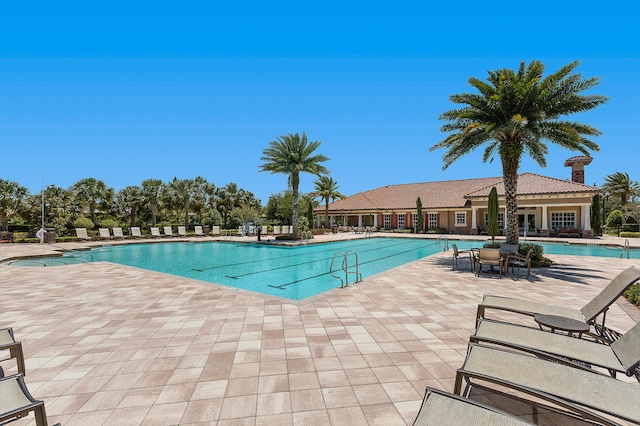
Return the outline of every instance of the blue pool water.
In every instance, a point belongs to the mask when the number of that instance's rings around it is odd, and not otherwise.
[[[98,261],[107,261],[210,282],[296,300],[301,300],[340,286],[341,282],[328,273],[334,253],[352,250],[358,254],[359,270],[363,278],[442,251],[436,240],[404,238],[370,238],[355,240],[293,247],[223,242],[133,244],[101,247],[88,251],[69,252],[60,257],[17,260],[10,263],[17,266],[51,266]],[[569,245],[536,242],[544,247],[544,254],[562,254],[605,257],[620,257],[621,249],[601,246]],[[462,249],[482,246],[480,241],[450,241]],[[640,250],[631,250],[631,257],[640,259]],[[341,258],[336,260],[336,269],[340,269]],[[349,256],[349,262],[353,265],[353,257]]]

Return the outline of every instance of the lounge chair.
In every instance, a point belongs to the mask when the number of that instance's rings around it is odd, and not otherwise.
[[[130,233],[131,237],[135,237],[139,238],[142,237],[141,232],[139,227],[131,227],[130,229]]]
[[[636,423],[640,422],[640,387],[631,383],[624,382],[600,373],[581,370],[565,365],[534,357],[497,348],[470,343],[465,361],[456,374],[454,393],[463,395],[462,383],[465,378],[468,383],[465,390],[470,386],[469,378],[478,379],[505,386],[528,394],[576,412],[588,419],[598,421],[608,425],[616,425],[617,423],[593,410]]]
[[[80,240],[89,240],[92,239],[88,236],[86,228],[75,228],[77,238]]]
[[[177,231],[178,235],[181,236],[187,236],[186,226],[178,226]]]
[[[109,239],[113,238],[108,228],[99,228],[99,234],[101,239]]]
[[[261,235],[267,235],[268,233],[268,227],[266,226],[262,226],[261,229]]]
[[[194,232],[196,236],[204,236],[204,234],[203,227],[201,226],[198,225],[194,226]]]
[[[525,256],[518,253],[511,253],[507,255],[506,260],[506,270],[510,265],[512,273],[514,272],[514,267],[518,267],[518,271],[522,267],[527,267],[527,279],[529,278],[531,269],[531,254],[533,250],[529,249],[527,254]]]
[[[47,426],[48,424],[43,401],[37,400],[31,395],[27,388],[22,375],[19,374],[15,375],[0,378],[0,413],[0,422],[11,421],[24,417],[33,410],[35,417],[36,425],[41,426]]]
[[[416,419],[412,426],[455,426],[462,425],[485,426],[503,425],[504,426],[532,425],[533,424],[505,412],[470,399],[465,398],[442,391],[427,387],[423,401]]]
[[[562,237],[566,238],[569,236],[569,232],[568,232],[567,228],[559,228],[557,234],[558,237]]]
[[[485,295],[477,310],[477,320],[484,318],[486,309],[494,309],[518,313],[530,316],[534,316],[539,314],[565,317],[594,326],[598,334],[603,338],[607,331],[605,327],[606,313],[608,309],[626,289],[640,279],[640,270],[632,266],[620,273],[593,299],[581,309],[577,309],[560,306],[551,305],[530,301],[499,296]],[[602,324],[596,324],[596,319],[602,313]]]
[[[115,227],[112,229],[114,238],[117,238],[124,239],[124,236],[123,231],[121,227]]]
[[[220,235],[220,226],[212,226],[211,229],[211,234],[214,235]]]
[[[8,350],[9,352],[10,358],[16,358],[17,369],[19,373],[26,374],[25,369],[25,364],[23,351],[21,342],[15,340],[12,328],[0,328],[0,351]]]
[[[476,274],[478,277],[482,269],[483,265],[498,266],[499,275],[500,279],[503,271],[504,261],[503,256],[498,249],[482,248],[478,252],[478,257],[476,263]]]
[[[161,237],[161,235],[158,227],[152,227],[150,228],[151,236],[156,237]]]
[[[170,226],[163,226],[164,236],[168,237],[172,237],[173,236],[172,227]]]
[[[589,370],[592,365],[606,369],[614,378],[617,372],[636,377],[640,382],[640,370],[637,366],[640,362],[640,322],[610,345],[603,344],[543,331],[523,326],[494,321],[486,320],[480,320],[475,333],[469,338],[472,343],[491,343],[530,353],[559,363],[563,363],[574,367]]]
[[[274,225],[273,228],[273,234],[275,235],[279,235],[281,232],[281,227],[278,225]]]
[[[460,255],[464,255],[465,259],[467,254],[469,257],[471,271],[473,272],[475,264],[474,258],[473,251],[469,250],[462,250],[462,251],[458,249],[456,243],[452,244],[453,252],[453,259],[452,268],[454,271],[457,267],[458,259],[462,256]]]

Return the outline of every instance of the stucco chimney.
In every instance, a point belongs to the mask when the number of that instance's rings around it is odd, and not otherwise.
[[[592,157],[584,156],[577,156],[569,158],[565,161],[564,165],[565,167],[572,166],[572,172],[571,181],[584,184],[585,180],[584,171],[584,166],[590,164]]]

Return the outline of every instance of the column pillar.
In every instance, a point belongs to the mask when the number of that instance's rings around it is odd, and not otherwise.
[[[473,235],[477,235],[478,233],[477,220],[477,207],[472,207],[471,229],[470,234]]]
[[[362,227],[362,216],[360,213],[358,216],[358,227]]]

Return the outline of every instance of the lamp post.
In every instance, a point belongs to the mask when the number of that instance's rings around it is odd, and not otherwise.
[[[605,203],[605,199],[608,198],[608,192],[604,192],[602,196],[602,235],[603,237],[605,232],[606,226],[606,220]]]

